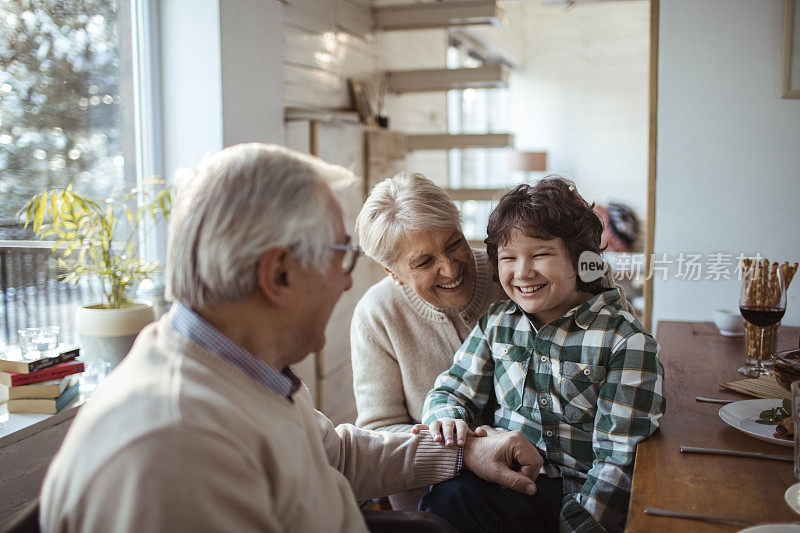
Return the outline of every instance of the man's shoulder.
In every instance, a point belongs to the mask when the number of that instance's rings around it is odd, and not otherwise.
[[[155,337],[163,333],[163,328],[154,328],[138,340],[132,352],[95,392],[91,401],[82,407],[68,433],[61,451],[70,460],[81,459],[89,471],[101,468],[103,462],[135,442],[151,440],[155,434],[184,434],[191,431],[213,433],[227,438],[232,435],[243,436],[257,431],[259,412],[270,413],[280,417],[280,404],[289,402],[266,390],[262,393],[259,385],[235,368],[228,369],[225,363],[215,367],[203,364],[202,358],[189,356],[184,353],[168,353]]]
[[[126,472],[127,481],[158,487],[152,497],[169,489],[171,477],[196,468],[196,462],[211,462],[223,466],[240,465],[239,471],[259,471],[265,449],[292,450],[294,439],[307,439],[306,425],[294,416],[293,405],[309,411],[303,390],[297,393],[299,401],[295,405],[267,391],[259,396],[250,393],[258,388],[239,387],[222,375],[218,375],[214,387],[204,378],[210,370],[191,357],[164,357],[167,363],[159,365],[160,354],[138,348],[96,391],[96,396],[81,409],[51,465],[43,486],[43,501],[54,507],[53,516],[78,504],[79,500],[89,497],[94,502],[105,501],[103,493],[113,481],[108,472]],[[281,431],[263,431],[270,425],[280,427]],[[168,493],[165,497],[179,497]]]

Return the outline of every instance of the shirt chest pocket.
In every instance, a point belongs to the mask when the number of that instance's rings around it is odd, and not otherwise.
[[[506,408],[516,411],[523,405],[524,389],[530,361],[530,354],[525,348],[503,343],[492,343],[492,355],[494,362],[494,385],[497,401]]]
[[[596,410],[599,390],[605,381],[606,371],[604,367],[581,362],[559,361],[557,370],[554,374],[555,387],[561,399],[563,415],[568,422],[577,423],[593,420]]]

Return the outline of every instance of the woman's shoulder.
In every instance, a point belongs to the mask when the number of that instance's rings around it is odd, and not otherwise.
[[[371,286],[360,299],[356,305],[354,312],[354,319],[360,318],[363,319],[390,314],[394,314],[402,304],[403,297],[402,292],[388,275],[385,278]]]

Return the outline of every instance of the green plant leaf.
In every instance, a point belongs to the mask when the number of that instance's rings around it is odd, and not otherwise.
[[[50,201],[50,205],[51,215],[53,219],[53,229],[58,230],[60,217],[58,206],[58,193],[54,190],[51,195]]]
[[[158,263],[149,263],[135,256],[138,239],[137,227],[144,216],[150,216],[155,220],[168,217],[172,207],[172,187],[163,187],[162,179],[145,179],[140,187],[117,186],[109,197],[102,200],[89,197],[73,190],[72,184],[63,189],[48,189],[32,197],[18,213],[19,217],[25,216],[25,227],[31,225],[39,238],[56,237],[53,249],[61,279],[75,284],[84,276],[97,276],[102,284],[105,303],[110,308],[118,307],[127,300],[127,293],[135,283],[152,275],[158,268]],[[121,235],[120,223],[126,219],[130,228],[125,230],[128,235]],[[50,216],[53,222],[45,222]],[[135,201],[140,204],[133,208]]]
[[[46,205],[48,193],[49,191],[45,190],[36,198],[35,202],[33,224],[33,230],[38,233],[39,232],[46,213]]]

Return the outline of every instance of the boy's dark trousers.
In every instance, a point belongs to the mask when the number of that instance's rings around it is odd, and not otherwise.
[[[536,479],[537,493],[531,496],[509,489],[504,489],[498,484],[485,481],[467,470],[458,477],[433,486],[430,492],[422,498],[418,509],[436,514],[447,520],[460,532],[527,532],[557,532],[562,498],[562,478],[551,478],[541,475]]]

